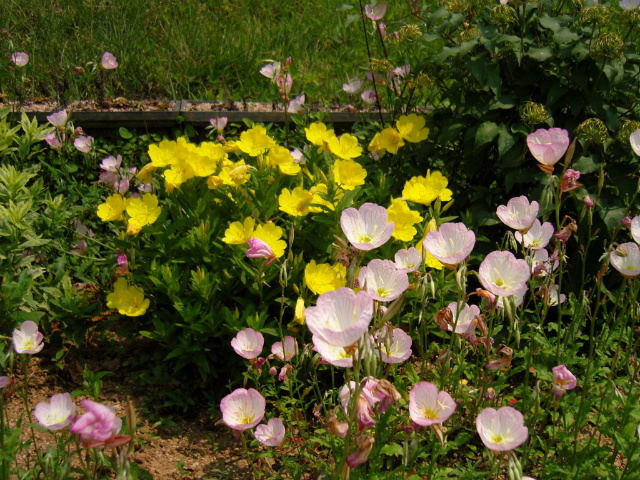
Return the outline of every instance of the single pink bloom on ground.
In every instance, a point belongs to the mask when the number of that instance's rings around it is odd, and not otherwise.
[[[27,53],[23,52],[15,52],[11,54],[11,60],[17,67],[21,67],[25,66],[28,62],[29,60],[29,56]]]
[[[248,359],[252,359],[258,357],[262,351],[264,343],[264,338],[262,334],[250,328],[248,328],[238,332],[236,336],[231,341],[231,345],[235,352],[242,357]]]
[[[68,114],[66,110],[60,110],[62,111],[55,112],[45,118],[53,125],[53,126],[60,130],[64,130],[68,121]]]
[[[409,287],[409,283],[407,273],[398,270],[393,262],[389,260],[374,259],[367,266],[362,267],[358,275],[358,281],[361,289],[367,292],[375,300],[383,302],[388,302],[394,300],[402,294]]]
[[[543,165],[550,167],[546,169],[547,173],[551,173],[554,164],[560,160],[566,152],[570,143],[569,134],[567,130],[556,128],[552,128],[548,130],[544,129],[539,129],[527,136],[527,144],[530,151],[534,158]]]
[[[374,6],[368,5],[365,6],[365,15],[369,18],[374,21],[379,21],[385,16],[386,12],[387,4],[385,3],[379,3]]]
[[[114,447],[120,446],[129,442],[131,437],[127,435],[118,435],[122,426],[122,420],[116,416],[115,411],[113,407],[100,404],[90,400],[85,400],[80,403],[88,411],[73,422],[70,428],[71,433],[79,435],[80,444],[81,443],[89,448],[93,448],[101,446]]]
[[[517,241],[527,248],[531,248],[533,250],[537,250],[547,246],[554,232],[554,228],[552,224],[548,222],[541,224],[539,220],[535,219],[531,227],[524,235],[520,231],[516,231],[514,235]]]
[[[254,433],[255,438],[264,445],[273,447],[277,447],[283,442],[285,434],[285,428],[281,418],[272,418],[265,424],[258,425]]]
[[[523,444],[528,439],[528,429],[524,424],[524,419],[522,413],[511,407],[506,406],[497,410],[490,408],[486,408],[477,416],[476,423],[477,430],[483,442],[490,450],[499,452],[512,450]]]
[[[305,311],[306,322],[313,335],[317,336],[326,343],[339,347],[347,347],[358,341],[367,331],[373,315],[373,300],[367,292],[361,291],[356,294],[352,289],[342,287],[335,290],[324,293],[318,297],[316,306],[308,307]]]
[[[51,397],[50,402],[41,402],[37,404],[34,410],[34,415],[42,427],[52,431],[60,430],[70,424],[72,416],[75,412],[76,407],[71,398],[69,393],[56,394]]]
[[[552,369],[554,385],[553,388],[553,392],[556,397],[560,397],[564,395],[567,391],[575,388],[577,384],[577,380],[575,376],[567,369],[565,365],[559,365]]]
[[[623,275],[628,278],[634,277],[640,274],[640,249],[637,243],[628,242],[628,243],[621,244],[615,249],[610,252],[609,258],[611,265]]]
[[[34,354],[40,352],[44,346],[43,341],[43,334],[38,331],[38,327],[36,323],[32,321],[26,321],[21,324],[20,330],[14,329],[12,338],[14,349],[18,354]]]
[[[468,229],[463,223],[444,223],[435,231],[428,232],[424,240],[423,245],[426,250],[444,265],[453,266],[463,262],[470,254],[475,244],[475,235],[473,231]]]
[[[250,258],[266,258],[267,262],[263,266],[263,267],[268,265],[273,262],[277,258],[275,254],[269,245],[269,244],[260,239],[256,237],[251,237],[247,242],[250,247],[246,252],[246,256]]]
[[[220,406],[224,423],[231,428],[235,430],[245,430],[254,427],[259,424],[263,417],[265,412],[266,400],[257,390],[240,388],[235,390],[221,400]]]
[[[359,209],[351,208],[347,208],[342,212],[340,221],[343,232],[349,241],[357,248],[364,251],[370,251],[384,244],[390,239],[395,227],[395,222],[388,222],[388,216],[387,209],[376,204],[370,203],[365,203]]]
[[[74,143],[75,148],[79,151],[83,153],[89,153],[91,150],[94,142],[94,138],[90,136],[80,136],[75,138]]]
[[[532,225],[537,216],[539,208],[538,202],[534,201],[530,202],[526,196],[514,197],[508,201],[506,206],[502,205],[498,206],[497,211],[497,215],[502,222],[511,228],[525,233]]]
[[[445,391],[438,391],[437,386],[426,381],[422,381],[415,385],[409,393],[409,413],[412,421],[421,426],[427,426],[442,423],[448,419],[454,412],[456,408],[456,404],[452,397]]]
[[[105,52],[102,57],[100,61],[100,67],[103,69],[114,69],[118,67],[118,63],[115,56],[109,52]]]
[[[518,294],[527,288],[526,282],[530,279],[530,268],[528,264],[525,260],[517,259],[511,252],[505,251],[495,251],[488,254],[480,265],[478,273],[481,282],[485,289],[497,296],[509,296]]]
[[[281,341],[274,343],[271,348],[271,352],[281,361],[288,361],[296,355],[298,351],[298,346],[296,340],[291,336],[285,336],[284,341],[284,349]]]

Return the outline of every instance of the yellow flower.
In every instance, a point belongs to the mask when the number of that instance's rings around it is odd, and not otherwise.
[[[412,240],[417,232],[413,225],[422,221],[423,219],[419,212],[411,210],[406,202],[400,198],[392,199],[392,205],[387,209],[389,222],[393,221],[395,225],[394,231],[392,235],[395,239],[407,242]]]
[[[370,143],[368,147],[369,152],[378,154],[378,158],[382,158],[386,152],[385,148],[380,144],[380,138],[381,134],[380,133],[376,133],[376,134]]]
[[[126,235],[136,236],[139,234],[142,229],[142,227],[134,223],[130,222],[127,225]]]
[[[293,319],[295,323],[301,324],[301,325],[305,323],[305,307],[304,300],[301,296],[297,300],[295,308],[294,319]]]
[[[129,223],[141,227],[154,223],[161,213],[162,209],[158,204],[158,200],[157,196],[147,192],[142,198],[128,198],[125,202],[126,211],[130,218]]]
[[[164,171],[163,175],[165,179],[165,184],[171,192],[174,188],[179,188],[182,183],[195,176],[193,168],[186,160],[179,158],[171,165],[171,168]]]
[[[149,163],[144,166],[141,169],[137,174],[136,177],[145,183],[150,183],[152,180],[152,173],[156,171],[158,169],[151,163]]]
[[[312,196],[312,200],[308,203],[323,205],[327,207],[331,210],[335,210],[335,205],[325,198],[327,197],[328,191],[326,184],[320,182],[319,184],[311,188],[309,192]],[[335,195],[334,201],[339,201],[344,195],[344,191],[340,189]],[[310,212],[317,213],[325,211],[320,207],[310,207]],[[324,197],[320,195],[324,195]]]
[[[268,244],[277,258],[281,257],[284,253],[287,245],[285,241],[280,239],[282,236],[282,229],[270,222],[257,226],[252,236],[261,240]]]
[[[127,280],[123,277],[119,277],[114,285],[114,292],[107,295],[107,308],[117,309],[120,314],[130,316],[139,316],[145,313],[150,304],[149,298],[145,300],[143,290],[135,286],[129,286]]]
[[[237,142],[230,140],[232,141],[227,141],[223,148],[225,152],[230,153],[239,153],[242,151],[239,147],[237,143]]]
[[[114,221],[123,219],[123,213],[125,209],[125,204],[123,198],[120,194],[116,193],[106,199],[105,203],[98,205],[97,214],[102,221]]]
[[[229,228],[226,229],[224,238],[222,240],[224,243],[236,245],[246,244],[249,239],[253,237],[255,221],[252,217],[247,217],[242,224],[237,221],[230,224]]]
[[[405,200],[426,205],[430,205],[435,200],[439,198],[442,201],[449,201],[452,197],[452,191],[446,188],[448,184],[447,178],[437,171],[432,174],[428,171],[426,177],[419,176],[411,178],[405,185],[402,194]]]
[[[413,143],[421,142],[427,138],[429,134],[429,129],[425,127],[426,119],[413,113],[407,116],[403,115],[396,121],[396,127],[402,137],[406,140]]]
[[[327,143],[330,138],[335,137],[334,130],[332,129],[328,129],[324,123],[320,122],[315,122],[305,129],[306,138],[313,144],[320,147],[316,153],[320,153],[323,151],[329,152],[329,149]]]
[[[287,148],[279,146],[275,146],[270,149],[267,159],[270,166],[277,166],[283,174],[290,175],[296,175],[301,169],[299,165],[293,161],[295,160]]]
[[[423,255],[424,259],[424,262],[428,267],[440,270],[445,266],[423,247],[424,240],[429,232],[437,230],[437,224],[435,218],[432,218],[428,223],[422,238],[415,246]]]
[[[162,140],[159,145],[150,145],[148,152],[153,167],[164,167],[170,165],[177,157],[177,146],[176,142],[167,140]]]
[[[334,266],[326,263],[322,264],[316,264],[315,260],[311,260],[309,264],[305,267],[305,273],[304,277],[305,283],[310,290],[316,294],[320,295],[329,291],[337,290],[335,289],[346,286],[346,267],[339,263]]]
[[[239,186],[247,182],[251,176],[249,172],[251,166],[245,164],[244,160],[240,160],[240,161],[227,167],[228,166],[223,167],[219,175],[219,177],[222,181],[224,185],[229,185],[235,187]]]
[[[250,129],[243,132],[240,136],[240,141],[236,142],[238,148],[249,155],[255,157],[260,155],[276,145],[275,141],[266,134],[266,129],[259,125],[255,125]]]
[[[357,138],[347,133],[345,133],[338,138],[334,136],[328,140],[328,146],[331,153],[344,160],[348,160],[359,157],[362,153],[363,149],[358,144]]]
[[[194,176],[201,177],[207,177],[213,174],[216,170],[218,165],[218,161],[209,156],[196,153],[191,155],[188,160],[188,163],[192,170],[193,170]]]
[[[352,190],[357,186],[364,185],[364,181],[367,175],[367,171],[359,164],[351,160],[337,160],[334,164],[334,178],[336,183],[346,190]]]
[[[389,152],[393,154],[397,154],[399,148],[405,145],[402,137],[399,132],[392,128],[386,128],[380,133],[379,142],[380,146]]]
[[[227,157],[227,154],[224,147],[219,144],[211,142],[202,142],[196,151],[198,154],[207,156],[216,162],[220,162]]]
[[[223,185],[223,180],[218,176],[210,176],[207,180],[207,182],[208,188],[214,190],[218,188]]]
[[[312,202],[313,196],[310,192],[300,187],[295,187],[291,193],[287,188],[283,189],[279,197],[279,208],[280,210],[293,216],[304,216],[310,213],[310,208],[308,205],[304,205]]]

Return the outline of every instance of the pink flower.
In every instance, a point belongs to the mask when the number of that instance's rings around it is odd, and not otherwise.
[[[379,247],[385,243],[390,239],[395,227],[394,222],[388,222],[388,216],[387,209],[376,204],[370,203],[365,203],[357,210],[354,208],[348,208],[342,211],[340,222],[343,232],[349,241],[357,248],[364,251],[369,251]]]
[[[373,315],[373,301],[370,295],[363,291],[356,293],[347,287],[343,287],[324,293],[318,297],[316,306],[308,307],[305,311],[306,322],[313,335],[317,336],[326,343],[339,347],[347,347],[358,341],[367,331]]]
[[[362,267],[358,275],[358,281],[361,289],[367,292],[375,300],[382,302],[388,302],[394,300],[402,294],[409,287],[408,274],[395,268],[395,264],[389,260],[374,259],[367,266]]]
[[[217,130],[218,134],[221,134],[226,126],[228,121],[228,117],[217,117],[209,120],[212,126]]]
[[[54,149],[58,150],[61,148],[62,144],[56,132],[55,131],[49,133],[44,136],[44,140],[46,141],[48,145]]]
[[[581,175],[579,171],[573,170],[568,168],[563,175],[560,183],[561,191],[566,192],[576,189],[584,185],[576,183]]]
[[[620,244],[618,247],[610,252],[609,258],[611,265],[623,275],[628,278],[634,277],[640,274],[640,249],[637,243],[628,242],[628,243]]]
[[[223,398],[220,405],[224,423],[231,428],[235,430],[244,430],[255,427],[262,419],[265,412],[266,400],[256,389],[249,389],[239,388]]]
[[[422,256],[416,247],[411,247],[408,249],[399,250],[394,257],[395,262],[395,266],[399,271],[403,271],[407,273],[413,272],[417,270],[420,266],[422,262]]]
[[[276,77],[276,84],[279,88],[282,95],[286,95],[286,94],[290,93],[292,86],[292,79],[291,74],[288,73],[284,74],[278,74]]]
[[[322,340],[317,336],[313,335],[312,340],[314,346],[313,350],[319,353],[323,360],[329,364],[343,368],[349,368],[353,366],[353,359],[358,357],[358,348],[350,348],[348,352],[344,347],[340,347],[332,345]],[[359,354],[361,358],[364,351]]]
[[[231,345],[235,352],[242,357],[248,359],[252,359],[258,357],[262,351],[264,343],[264,338],[262,334],[250,328],[248,328],[238,332],[236,336],[231,341]]]
[[[14,329],[12,338],[14,349],[18,354],[34,354],[40,352],[44,346],[43,341],[43,334],[38,331],[38,327],[36,323],[32,321],[26,321],[21,324],[20,330]]]
[[[620,0],[619,2],[619,6],[624,10],[629,10],[640,7],[640,0]]]
[[[130,441],[131,437],[127,435],[118,435],[122,426],[122,420],[116,416],[115,411],[113,407],[100,404],[90,400],[85,400],[80,403],[88,411],[73,422],[70,428],[71,433],[79,435],[79,439],[81,443],[89,448],[93,448],[101,446],[114,447],[124,445]]]
[[[109,156],[103,159],[100,164],[100,168],[108,172],[117,172],[120,167],[122,160],[121,154],[116,156],[118,157]]]
[[[483,442],[490,450],[499,452],[512,450],[523,444],[528,439],[528,429],[524,424],[524,419],[521,413],[512,407],[505,406],[497,410],[490,408],[486,408],[477,416],[476,423],[477,430]]]
[[[570,143],[568,131],[558,128],[552,128],[548,130],[540,129],[528,135],[527,140],[527,144],[530,151],[534,158],[543,165],[542,170],[550,174],[553,169],[553,165],[559,161],[566,152]]]
[[[363,86],[363,81],[356,79],[355,80],[351,80],[349,83],[343,84],[343,89],[346,93],[351,94],[356,94],[360,92],[362,90]]]
[[[630,139],[629,137],[631,147],[636,154],[640,156],[640,129],[637,130],[630,134]]]
[[[346,462],[349,468],[353,468],[367,461],[375,441],[374,437],[362,431],[356,438],[356,443],[357,449],[346,457]]]
[[[386,363],[392,364],[396,364],[404,362],[411,356],[412,352],[411,348],[412,344],[412,340],[410,336],[400,328],[394,328],[389,335],[388,329],[384,328],[377,336],[377,340],[380,351],[381,360]]]
[[[266,263],[262,265],[263,267],[268,265],[273,262],[277,258],[275,254],[269,245],[269,244],[260,239],[256,237],[251,237],[247,242],[250,247],[246,252],[246,256],[250,258],[265,258],[267,259]]]
[[[415,385],[409,393],[409,413],[412,421],[421,426],[428,426],[441,423],[447,420],[454,412],[456,408],[456,404],[451,395],[444,391],[438,391],[437,386],[426,381],[422,381]]]
[[[281,67],[281,66],[280,62],[274,62],[274,63],[266,65],[260,69],[260,73],[264,76],[268,78],[273,79],[279,74]]]
[[[297,114],[298,114],[304,110],[304,106],[305,100],[306,98],[304,94],[301,95],[293,99],[289,104],[287,111],[288,113]]]
[[[556,306],[566,301],[566,294],[559,294],[558,289],[558,285],[554,285],[546,286],[544,285],[540,287],[539,291],[543,296],[545,303],[550,306]]]
[[[29,60],[29,56],[27,53],[21,52],[15,52],[11,54],[11,60],[17,67],[21,67],[25,66],[28,62]]]
[[[355,406],[356,410],[356,415],[359,425],[364,426],[371,426],[376,424],[373,414],[373,407],[381,400],[375,392],[377,385],[376,379],[372,377],[366,377],[361,383],[363,386]],[[344,385],[340,392],[341,404],[344,411],[348,414],[350,406],[353,409],[353,405],[349,405],[353,394],[356,389],[356,383],[351,380],[348,384]]]
[[[560,365],[552,368],[554,386],[553,387],[553,392],[556,397],[560,397],[564,395],[567,391],[575,388],[577,384],[577,380],[575,376],[567,369],[565,365]]]
[[[284,350],[282,342],[276,342],[272,345],[271,350],[272,354],[276,356],[279,360],[284,361],[288,361],[296,355],[298,351],[298,346],[296,340],[291,336],[285,336],[284,341]]]
[[[526,232],[532,225],[538,213],[539,207],[538,202],[534,201],[530,202],[526,196],[514,197],[508,201],[506,206],[502,205],[498,206],[497,211],[497,215],[501,221],[509,227],[522,232]]]
[[[271,418],[266,425],[262,424],[256,427],[254,435],[257,440],[264,445],[274,447],[279,446],[283,441],[285,434],[285,428],[281,419],[279,418]]]
[[[455,266],[463,262],[470,254],[475,244],[475,234],[462,223],[443,223],[437,231],[430,231],[425,238],[423,244],[424,248],[434,257],[442,263],[448,266]]]
[[[519,231],[515,231],[515,237],[518,242],[522,244],[525,248],[529,248],[533,250],[538,250],[547,246],[554,232],[554,228],[552,224],[548,222],[545,222],[541,225],[539,220],[536,219],[529,230],[524,235]]]
[[[94,142],[94,138],[90,136],[80,136],[74,139],[74,144],[75,148],[79,151],[83,153],[89,153],[91,150]]]
[[[387,4],[385,3],[379,3],[374,6],[368,5],[365,6],[365,15],[372,20],[375,21],[381,20],[385,16],[386,12]]]
[[[526,282],[530,279],[530,268],[528,264],[525,260],[517,259],[511,252],[505,251],[495,251],[488,254],[480,265],[478,273],[481,282],[485,289],[497,296],[509,296],[518,294],[527,288]]]
[[[69,116],[66,110],[61,110],[50,115],[46,117],[49,122],[55,127],[60,130],[64,130],[68,121]]]
[[[11,379],[9,377],[5,376],[0,376],[0,390],[4,389],[6,387],[11,383]]]
[[[448,327],[449,331],[453,330],[453,326],[455,323],[455,333],[462,334],[466,333],[469,328],[475,328],[473,321],[476,317],[480,315],[480,310],[478,306],[474,305],[462,304],[462,307],[459,311],[457,302],[452,302],[447,306],[452,313],[452,322]]]
[[[594,207],[595,203],[595,201],[592,197],[588,195],[584,195],[582,198],[583,202],[584,202],[585,208],[590,209]]]
[[[372,89],[367,89],[362,92],[361,97],[365,103],[371,105],[376,103],[377,97],[376,92]]]
[[[117,256],[117,265],[120,267],[128,267],[128,261],[127,256],[126,254],[122,254]]]
[[[633,238],[636,243],[640,244],[640,215],[638,215],[633,218],[630,223],[629,229]]]
[[[71,398],[69,393],[57,394],[52,396],[49,403],[43,402],[38,403],[34,411],[34,416],[43,427],[49,430],[54,431],[59,430],[69,425],[74,414],[76,407]]]
[[[105,69],[114,69],[118,67],[118,63],[115,56],[109,52],[105,52],[102,57],[100,61],[100,68]]]

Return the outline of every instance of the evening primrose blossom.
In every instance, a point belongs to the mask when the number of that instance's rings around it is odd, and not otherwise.
[[[351,160],[360,156],[361,156],[363,150],[362,147],[358,146],[358,139],[350,134],[346,133],[338,138],[334,136],[328,140],[328,148],[331,153],[344,160]]]
[[[115,193],[106,199],[105,203],[98,205],[97,214],[102,221],[113,221],[122,220],[125,209],[125,203],[123,197],[119,193]]]
[[[448,179],[441,174],[440,172],[436,171],[432,173],[428,169],[426,177],[419,176],[413,177],[405,183],[402,195],[405,200],[426,205],[428,206],[437,199],[439,199],[444,202],[451,200],[453,192],[446,188],[448,184]]]
[[[386,151],[392,154],[397,154],[400,147],[404,146],[404,141],[402,135],[398,131],[393,128],[384,128],[380,133],[378,140],[379,145]]]
[[[150,300],[144,298],[144,294],[141,288],[133,285],[129,286],[127,280],[123,277],[119,277],[114,285],[114,292],[107,295],[107,307],[113,309],[117,309],[121,315],[132,316],[139,316],[145,313],[150,304]]]
[[[436,424],[442,423],[448,419],[456,410],[456,404],[451,395],[444,391],[439,391],[436,385],[425,381],[421,381],[413,387],[409,393],[409,413],[412,421],[421,426],[430,426]]]
[[[162,210],[162,209],[158,204],[158,200],[157,196],[146,192],[142,198],[130,198],[125,201],[125,205],[126,211],[130,218],[129,221],[139,227],[153,224],[158,218]]]
[[[327,127],[324,123],[320,122],[315,122],[310,125],[309,128],[305,128],[306,138],[314,145],[319,146],[317,153],[325,152],[329,151],[328,143],[329,139],[335,137],[334,130],[332,129],[327,129]]]
[[[364,251],[369,251],[379,247],[389,240],[394,230],[395,226],[394,222],[388,222],[388,216],[387,211],[384,207],[371,203],[365,203],[359,209],[351,208],[346,209],[342,211],[340,222],[343,231],[348,240],[357,248]]]
[[[321,264],[316,264],[315,260],[311,260],[305,268],[304,277],[304,281],[307,287],[314,293],[318,295],[346,286],[346,267],[339,263],[333,266],[325,263]]]
[[[416,211],[411,210],[407,202],[399,198],[391,200],[391,205],[387,210],[389,222],[394,222],[395,227],[392,235],[394,239],[406,242],[411,241],[417,232],[416,228],[412,226],[423,221],[423,217]]]
[[[225,231],[225,235],[222,239],[222,242],[229,244],[240,245],[246,244],[249,239],[253,236],[255,221],[253,217],[246,217],[243,223],[237,221],[231,223],[229,227]]]
[[[254,427],[259,424],[264,416],[266,403],[265,399],[256,389],[250,389],[238,388],[221,400],[220,407],[222,414],[224,423],[231,428],[235,430],[246,430]]]
[[[404,140],[413,143],[417,143],[425,140],[429,134],[429,129],[425,127],[426,119],[413,113],[409,115],[401,115],[396,124],[396,128]]]
[[[12,339],[14,350],[19,354],[33,354],[38,353],[44,348],[43,339],[43,334],[39,332],[37,324],[32,321],[26,321],[21,324],[20,329],[14,329]]]
[[[334,179],[336,183],[345,190],[353,190],[354,188],[365,184],[365,179],[367,175],[367,171],[358,163],[352,160],[336,160],[333,167],[334,173]]]
[[[477,430],[483,442],[490,450],[500,452],[513,450],[523,444],[528,438],[528,429],[524,424],[524,419],[521,413],[512,407],[505,406],[497,410],[490,408],[486,408],[477,416],[476,423]]]
[[[55,394],[51,397],[50,402],[41,402],[37,404],[34,410],[34,417],[37,419],[41,426],[51,431],[59,430],[70,424],[76,408],[69,393]]]
[[[256,226],[252,236],[268,244],[276,258],[280,258],[283,254],[287,245],[285,241],[281,240],[282,234],[282,228],[270,222]]]

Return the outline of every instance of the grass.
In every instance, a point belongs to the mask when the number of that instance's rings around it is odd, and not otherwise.
[[[25,51],[31,56],[24,73],[29,79],[24,96],[61,96],[67,99],[96,98],[98,89],[87,62],[97,62],[105,50],[114,53],[120,65],[115,71],[107,72],[108,94],[130,98],[186,98],[207,100],[242,99],[272,101],[278,93],[259,70],[267,59],[284,61],[287,56],[292,56],[293,94],[306,93],[309,101],[328,101],[337,96],[344,101],[349,100],[340,87],[351,77],[363,77],[367,60],[358,3],[343,6],[343,0],[293,0],[289,2],[239,0],[162,2],[157,0],[128,1],[124,0],[34,0],[30,2],[7,0],[0,23],[7,32],[0,39],[4,60],[0,62],[0,91],[9,91],[14,81],[14,68],[8,58],[13,51]],[[409,16],[409,6],[404,2],[388,2],[387,23]],[[74,72],[74,67],[84,67],[85,73]]]

